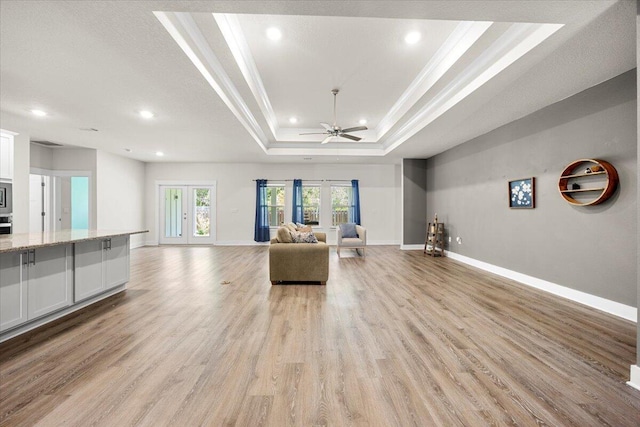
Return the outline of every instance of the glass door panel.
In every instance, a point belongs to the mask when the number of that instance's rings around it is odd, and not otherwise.
[[[194,244],[210,244],[214,242],[214,237],[213,235],[215,224],[213,220],[213,214],[212,210],[213,204],[213,188],[209,186],[189,186],[189,192],[190,198],[189,205],[191,222],[190,226],[189,243]]]
[[[161,244],[183,244],[187,243],[187,236],[182,232],[185,228],[187,220],[187,210],[185,193],[186,187],[169,187],[161,186],[162,205],[161,209],[162,217],[162,221],[160,241]]]
[[[193,185],[175,186],[160,186],[160,196],[161,200],[160,213],[160,244],[213,244],[215,240],[215,186],[197,186]]]

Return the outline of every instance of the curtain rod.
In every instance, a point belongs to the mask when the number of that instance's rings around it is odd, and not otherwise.
[[[323,179],[319,180],[302,180],[300,181],[313,182],[351,182],[351,180],[346,180],[326,179]],[[289,179],[279,180],[272,179],[266,181],[286,182],[290,182],[294,181],[293,179]],[[255,179],[251,181],[258,181]]]

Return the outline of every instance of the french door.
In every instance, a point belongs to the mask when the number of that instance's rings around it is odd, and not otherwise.
[[[215,185],[161,185],[159,189],[160,207],[160,217],[159,244],[213,244],[215,240]]]

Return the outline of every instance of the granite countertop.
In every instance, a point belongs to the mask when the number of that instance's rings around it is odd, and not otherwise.
[[[7,235],[0,235],[0,253],[34,249],[38,248],[63,244],[102,239],[110,237],[147,233],[149,230],[62,230],[51,232],[27,233]]]

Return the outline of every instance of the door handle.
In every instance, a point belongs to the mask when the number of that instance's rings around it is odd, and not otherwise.
[[[29,264],[30,252],[31,251],[26,251],[22,253],[22,264],[23,266],[27,266]]]
[[[35,266],[36,264],[36,253],[35,249],[33,250],[29,250],[29,261],[28,263]],[[33,257],[31,260],[31,255],[33,255]]]

